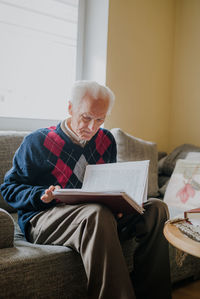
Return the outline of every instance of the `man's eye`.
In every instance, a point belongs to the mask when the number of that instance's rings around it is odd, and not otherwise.
[[[91,119],[91,118],[86,116],[82,116],[83,120],[86,121],[90,121]]]

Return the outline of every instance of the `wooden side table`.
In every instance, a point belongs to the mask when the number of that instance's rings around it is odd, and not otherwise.
[[[163,230],[166,240],[167,238],[168,242],[172,244],[172,245],[180,250],[192,255],[200,258],[200,242],[194,240],[190,238],[179,230],[175,225],[170,223],[171,222],[167,222],[164,227],[164,232]]]

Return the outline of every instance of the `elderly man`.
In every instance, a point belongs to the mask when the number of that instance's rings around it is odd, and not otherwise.
[[[162,234],[163,225],[167,218],[167,209],[164,203],[154,198],[145,203],[145,213],[141,216],[124,215],[120,217],[114,215],[104,206],[93,204],[68,205],[57,202],[52,193],[56,188],[81,188],[86,164],[112,163],[116,161],[116,144],[112,135],[108,130],[100,128],[111,109],[114,101],[114,95],[109,88],[92,81],[78,81],[73,87],[71,100],[69,104],[69,111],[70,117],[60,123],[55,127],[46,128],[35,131],[26,137],[16,153],[13,162],[13,166],[6,175],[4,183],[1,187],[1,191],[4,198],[11,206],[18,209],[19,225],[26,238],[31,242],[39,244],[51,244],[69,246],[80,254],[84,265],[88,281],[87,289],[89,298],[114,299],[142,298],[146,299],[171,298],[169,269],[168,246]],[[134,271],[129,275],[122,251],[120,241],[134,237],[138,243],[134,259]]]

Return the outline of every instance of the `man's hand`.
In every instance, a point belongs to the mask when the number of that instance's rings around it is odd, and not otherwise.
[[[44,193],[41,197],[41,200],[46,203],[49,203],[54,199],[53,196],[52,192],[57,189],[60,189],[61,187],[57,185],[55,186],[51,185],[48,189],[45,190],[45,195]]]

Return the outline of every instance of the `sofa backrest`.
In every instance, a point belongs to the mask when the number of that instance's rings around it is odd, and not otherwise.
[[[148,186],[148,197],[158,197],[159,194],[158,189],[158,156],[157,147],[156,143],[149,141],[144,140],[131,135],[123,131],[119,128],[112,128],[111,131],[115,138],[117,146],[117,161],[120,162],[135,161],[146,160],[150,161],[149,169]]]
[[[12,166],[12,162],[15,152],[21,143],[23,139],[29,132],[25,132],[19,131],[21,132],[13,131],[0,131],[0,184],[2,184],[4,179],[5,174]],[[2,208],[10,212],[14,212],[15,210],[6,203],[0,192],[0,208]]]

